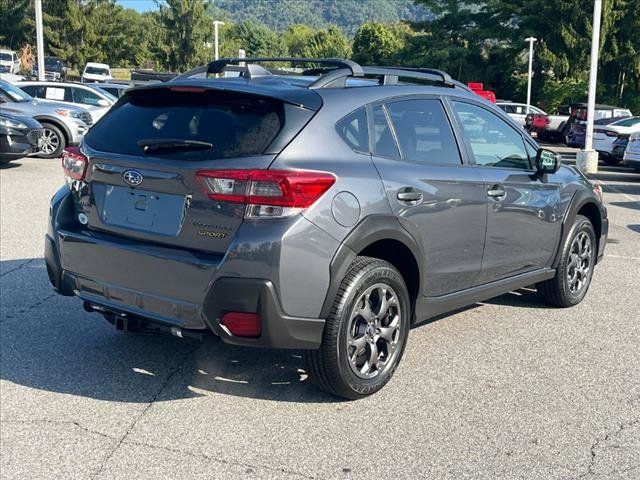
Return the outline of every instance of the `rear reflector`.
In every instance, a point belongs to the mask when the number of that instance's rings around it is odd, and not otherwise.
[[[228,312],[222,316],[221,324],[225,326],[232,335],[240,337],[259,337],[261,333],[261,316],[255,313],[237,312]]]
[[[62,153],[62,165],[65,175],[75,180],[83,180],[85,176],[88,163],[87,156],[83,155],[78,147],[66,147]]]
[[[283,216],[292,211],[307,208],[320,198],[336,182],[336,177],[330,173],[311,171],[267,170],[203,170],[197,172],[196,177],[204,193],[212,200],[248,204],[247,216],[268,216],[272,217]]]

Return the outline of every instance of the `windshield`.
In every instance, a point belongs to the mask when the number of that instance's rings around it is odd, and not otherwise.
[[[4,53],[0,53],[0,60],[3,61],[12,61],[12,56],[10,53],[6,53],[2,52]]]
[[[114,103],[118,100],[118,98],[102,88],[99,87],[94,85],[89,85],[92,89],[100,93]]]
[[[627,118],[612,123],[611,125],[625,127],[631,127],[637,125],[635,124],[640,124],[640,117],[630,117],[632,118]]]
[[[85,68],[85,73],[91,74],[102,75],[109,75],[110,73],[108,69],[93,67],[89,66]]]
[[[0,91],[4,92],[8,96],[15,102],[29,102],[33,100],[32,97],[22,90],[16,87],[5,81],[0,80]]]
[[[61,68],[62,64],[60,60],[56,58],[49,57],[45,57],[44,63],[46,67],[50,68],[54,67],[57,68]]]

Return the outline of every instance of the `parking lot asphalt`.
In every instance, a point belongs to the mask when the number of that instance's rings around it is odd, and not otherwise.
[[[301,356],[294,352],[241,349],[208,337],[204,341],[117,333],[100,315],[85,312],[79,299],[56,296],[49,285],[42,257],[49,198],[64,183],[58,160],[25,159],[0,169],[0,479],[221,478],[283,478],[568,479],[640,479],[640,304],[637,297],[640,272],[640,174],[616,167],[602,168],[597,177],[602,181],[611,222],[606,257],[597,268],[591,289],[583,304],[571,309],[552,309],[540,304],[532,291],[520,290],[414,327],[401,365],[392,381],[377,395],[355,402],[340,401],[321,392],[308,379]]]

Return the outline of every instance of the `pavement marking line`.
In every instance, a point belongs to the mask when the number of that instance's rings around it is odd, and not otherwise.
[[[640,200],[634,198],[630,195],[623,191],[617,188],[616,187],[616,186],[609,183],[607,186],[618,193],[622,195],[633,202],[637,202],[640,203]],[[607,203],[607,207],[609,206]]]
[[[640,261],[640,257],[632,257],[620,255],[610,254],[605,254],[605,258],[616,258],[620,259],[631,260]]]

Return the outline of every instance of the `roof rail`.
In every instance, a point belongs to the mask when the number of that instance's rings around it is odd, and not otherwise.
[[[453,88],[458,87],[468,90],[466,86],[452,79],[449,74],[440,70],[427,68],[366,66],[362,68],[364,75],[378,76],[381,77],[380,83],[383,85],[392,85],[397,84],[400,77],[430,81],[440,83]],[[311,84],[309,88],[314,89],[345,86],[347,78],[352,76],[348,70],[344,69],[339,69],[322,76]]]
[[[355,62],[346,59],[330,58],[315,59],[311,58],[285,57],[251,57],[249,58],[223,58],[215,60],[208,64],[206,72],[215,74],[222,73],[227,65],[244,63],[249,64],[254,63],[277,62],[287,62],[295,64],[307,63],[308,64],[319,64],[337,67],[341,69],[349,70],[350,76],[363,76],[363,70],[361,66]]]

